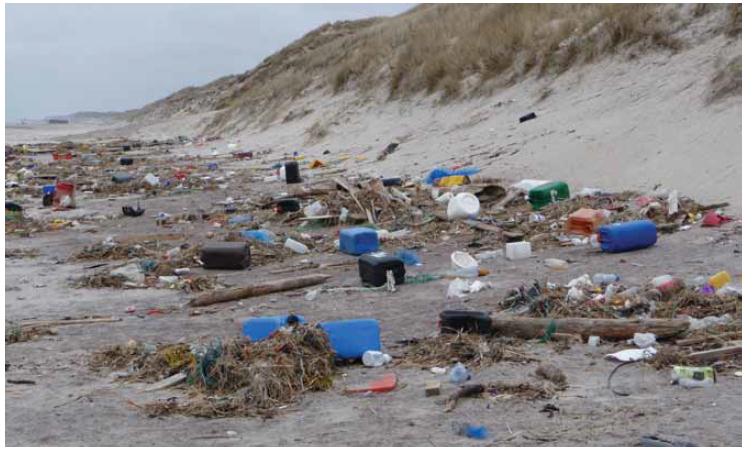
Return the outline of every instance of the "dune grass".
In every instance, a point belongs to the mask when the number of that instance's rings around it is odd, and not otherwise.
[[[624,49],[678,51],[683,45],[677,30],[706,15],[724,8],[727,20],[718,31],[729,36],[739,35],[741,28],[741,5],[706,4],[423,4],[395,17],[339,22],[321,26],[266,59],[254,69],[238,76],[227,77],[197,89],[184,90],[166,99],[179,109],[182,102],[194,106],[190,98],[203,97],[202,108],[219,111],[208,126],[209,131],[244,127],[252,123],[269,124],[284,116],[283,106],[311,90],[323,90],[334,95],[347,91],[368,91],[386,87],[391,99],[438,93],[445,100],[487,92],[490,87],[512,84],[526,77],[556,76],[577,65],[586,64]]]

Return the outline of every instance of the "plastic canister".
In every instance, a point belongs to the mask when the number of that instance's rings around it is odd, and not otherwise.
[[[530,242],[524,241],[519,242],[505,243],[505,251],[506,257],[510,260],[514,260],[527,258],[531,256],[531,246]]]
[[[67,181],[58,181],[55,186],[55,190],[53,198],[53,206],[56,208],[64,207],[62,208],[75,207],[75,184]]]
[[[732,281],[730,274],[726,271],[722,271],[712,276],[708,279],[708,283],[712,285],[716,289],[720,289]]]
[[[463,219],[474,218],[479,215],[480,207],[480,203],[477,197],[470,193],[464,192],[456,195],[448,202],[447,215],[449,219]]]
[[[341,359],[358,359],[362,357],[364,352],[371,350],[374,351],[381,351],[380,328],[378,321],[374,319],[352,319],[348,320],[329,321],[320,323],[319,327],[323,329],[327,335],[331,346],[337,357]]]
[[[657,229],[655,223],[649,220],[638,220],[627,222],[604,225],[599,228],[599,240],[602,251],[614,253],[635,250],[652,246],[657,242]]]
[[[341,252],[356,255],[374,252],[379,250],[379,240],[378,233],[372,229],[364,227],[341,228],[339,235],[339,248]]]
[[[262,340],[267,338],[282,327],[289,325],[302,324],[306,322],[304,317],[296,315],[284,315],[280,316],[258,317],[247,318],[241,322],[242,334],[254,342]]]

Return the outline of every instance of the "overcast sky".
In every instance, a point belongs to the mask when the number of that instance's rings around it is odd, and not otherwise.
[[[398,14],[410,8],[409,4],[288,4],[160,5],[138,4],[125,5],[6,4],[6,121],[82,111],[117,111],[140,107],[186,86],[204,84],[222,76],[251,69],[264,58],[321,24],[332,21]]]

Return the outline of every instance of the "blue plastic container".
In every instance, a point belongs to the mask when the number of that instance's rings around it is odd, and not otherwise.
[[[305,323],[305,319],[301,316],[295,315],[280,315],[282,316],[258,317],[254,317],[246,319],[242,321],[242,334],[254,342],[265,339],[282,327],[291,324],[300,324]]]
[[[649,220],[639,220],[627,222],[604,225],[599,228],[599,239],[602,251],[612,253],[622,252],[640,249],[649,247],[655,244],[657,240],[657,229],[655,224]]]
[[[340,251],[352,255],[359,255],[374,252],[379,250],[379,240],[377,232],[373,229],[362,227],[354,227],[341,230],[339,235]]]
[[[486,439],[488,436],[488,431],[486,427],[482,425],[468,425],[465,429],[465,435],[470,438],[477,439]]]
[[[422,264],[420,257],[415,251],[406,249],[402,249],[397,251],[394,255],[399,259],[407,266],[421,266]]]
[[[323,329],[327,335],[329,339],[331,347],[339,359],[360,359],[365,351],[370,350],[381,351],[380,328],[378,321],[374,319],[352,319],[348,320],[329,321],[320,323],[319,327]]]
[[[242,232],[242,234],[245,238],[269,244],[272,244],[274,241],[272,233],[266,230],[247,230]]]
[[[54,184],[52,185],[44,185],[43,188],[43,195],[53,195],[55,192],[55,186]]]
[[[433,184],[437,180],[449,176],[471,176],[476,174],[480,172],[480,169],[473,167],[466,167],[461,169],[451,170],[443,168],[436,168],[431,171],[427,176],[426,181],[427,184]]]

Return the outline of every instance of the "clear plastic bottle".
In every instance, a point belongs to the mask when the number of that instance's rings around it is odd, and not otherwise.
[[[476,254],[475,257],[478,261],[484,261],[497,259],[505,257],[505,249],[498,249],[496,250],[486,251]]]
[[[618,282],[620,279],[619,275],[615,274],[611,274],[597,273],[592,277],[592,283],[596,285],[606,285]]]
[[[390,355],[377,351],[372,350],[368,350],[363,353],[362,357],[362,361],[365,366],[372,367],[379,367],[389,363],[392,359]]]
[[[471,379],[471,375],[466,368],[462,363],[459,362],[454,365],[450,371],[450,381],[455,384],[461,384]]]
[[[555,258],[548,258],[544,260],[545,266],[553,270],[558,271],[562,271],[568,269],[568,263],[567,261]]]
[[[289,249],[290,249],[296,253],[305,254],[310,251],[306,245],[292,239],[288,238],[285,242],[284,246]]]

